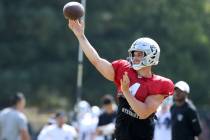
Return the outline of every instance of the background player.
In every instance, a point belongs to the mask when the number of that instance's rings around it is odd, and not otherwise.
[[[188,96],[190,92],[190,88],[188,84],[184,81],[180,81],[175,84],[175,92],[173,97],[174,99],[174,103],[172,107],[171,106],[172,125],[172,140],[197,140],[198,136],[200,135],[202,130],[201,129],[200,122],[197,111],[195,107],[192,102],[188,99]]]
[[[11,106],[2,110],[0,113],[0,140],[29,140],[31,139],[29,134],[28,127],[28,122],[27,118],[23,112],[25,108],[26,102],[26,100],[23,94],[21,93],[16,93],[11,99]]]

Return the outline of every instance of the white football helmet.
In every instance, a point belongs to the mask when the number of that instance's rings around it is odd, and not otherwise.
[[[91,108],[90,104],[86,101],[85,100],[81,100],[77,105],[77,111],[79,111],[81,113],[86,113],[91,111]]]
[[[159,61],[160,51],[159,45],[153,40],[154,39],[143,37],[145,38],[140,38],[133,42],[133,43],[128,51],[129,53],[129,60],[134,70],[138,70],[144,67],[155,65],[157,65]],[[144,53],[144,57],[142,59],[139,64],[134,64],[133,61],[133,52],[135,52],[136,51],[140,51]]]

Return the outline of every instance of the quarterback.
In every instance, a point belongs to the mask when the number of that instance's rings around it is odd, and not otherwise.
[[[154,115],[158,107],[166,97],[173,94],[174,86],[173,82],[169,79],[155,74],[152,71],[152,66],[157,65],[159,61],[160,51],[159,45],[153,40],[149,38],[140,38],[135,41],[128,50],[129,56],[129,60],[117,60],[113,62],[109,62],[105,59],[101,58],[97,52],[92,46],[89,42],[85,35],[84,30],[84,23],[77,20],[69,20],[69,27],[73,32],[77,38],[79,42],[81,48],[89,60],[102,75],[107,79],[114,82],[116,86],[117,90],[117,94],[119,101],[116,123],[116,127],[115,134],[116,140],[152,140],[153,136],[154,126]]]

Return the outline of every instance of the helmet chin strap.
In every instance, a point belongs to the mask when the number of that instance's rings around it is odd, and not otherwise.
[[[138,64],[134,64],[133,59],[134,61],[133,57],[130,57],[130,62],[132,66],[133,69],[137,71],[147,66],[143,64],[144,59],[146,59],[144,55],[143,59],[142,57],[141,60]]]
[[[134,64],[133,61],[134,60],[130,57],[127,58],[127,59],[130,63],[133,69],[137,71],[143,68],[147,67],[147,66],[142,64],[142,62],[141,60],[138,64]]]
[[[146,77],[150,78],[152,74],[151,69],[146,69],[141,72],[141,75],[138,71],[146,67],[150,67],[148,66],[144,66],[140,64],[136,64],[138,65],[132,65],[132,68],[137,71],[138,78]],[[145,72],[145,70],[146,70],[146,71]],[[142,72],[143,72],[143,73],[142,74]]]
[[[142,65],[141,62],[138,64],[133,64],[132,62],[132,68],[137,71],[147,66]]]

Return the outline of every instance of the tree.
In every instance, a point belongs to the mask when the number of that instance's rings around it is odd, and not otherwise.
[[[179,80],[185,80],[190,84],[192,93],[191,95],[196,104],[202,105],[209,104],[210,95],[208,83],[210,67],[208,63],[210,59],[210,30],[208,30],[210,26],[210,2],[206,0],[202,1],[179,0],[173,1],[161,0],[157,1],[149,0],[135,0],[131,1],[123,0],[107,0],[102,2],[97,0],[92,0],[87,2],[86,23],[86,32],[90,41],[102,57],[106,58],[110,61],[121,58],[126,58],[128,48],[135,39],[142,36],[148,36],[155,39],[159,44],[161,48],[160,66],[154,69],[156,72],[169,77],[175,82]],[[77,61],[78,42],[68,28],[62,12],[63,5],[69,1],[53,1],[47,0],[43,1],[23,0],[19,1],[9,0],[11,1],[3,0],[0,3],[0,82],[1,100],[4,100],[7,96],[19,91],[25,92],[31,105],[50,106],[67,106],[71,105],[75,102]],[[107,93],[114,94],[116,91],[113,84],[102,77],[86,59],[84,62],[84,88],[83,98],[88,100],[95,104],[101,102],[95,99]],[[97,87],[95,82],[97,80]]]

